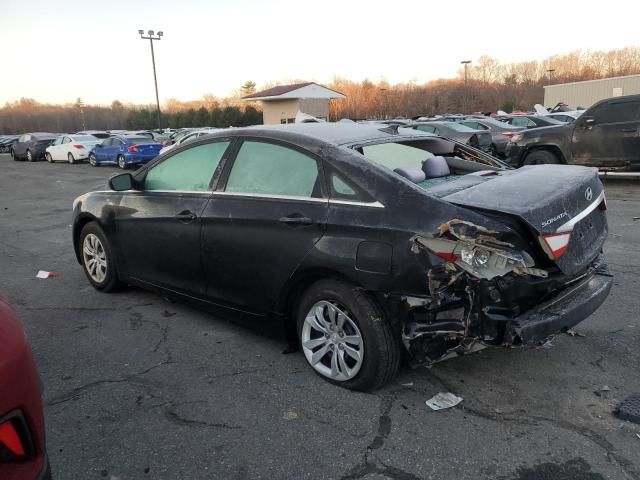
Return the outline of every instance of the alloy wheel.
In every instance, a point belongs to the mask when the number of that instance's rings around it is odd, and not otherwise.
[[[26,153],[27,159],[29,162],[33,161],[33,159],[32,154],[30,150],[29,151],[28,149]]]
[[[90,165],[95,166],[97,166],[97,161],[95,155],[96,154],[91,153],[89,156],[89,161]]]
[[[126,164],[125,157],[121,155],[118,157],[117,161],[119,168],[124,169],[126,168]]]
[[[72,153],[68,153],[68,162],[71,164],[73,164],[75,161],[74,157]]]
[[[335,381],[346,381],[355,377],[361,369],[364,356],[364,344],[362,335],[358,327],[346,310],[338,304],[323,300],[314,304],[306,316],[302,327],[301,340],[303,351],[308,362],[318,373]]]
[[[87,272],[94,281],[101,284],[105,279],[107,274],[107,262],[106,253],[103,245],[99,238],[94,233],[90,233],[85,236],[82,249],[83,257],[83,262]]]
[[[51,154],[47,152],[45,155],[47,162],[52,163],[53,161]]]

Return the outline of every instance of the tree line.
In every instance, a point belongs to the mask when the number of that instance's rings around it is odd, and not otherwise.
[[[463,68],[459,69],[457,78],[439,79],[420,84],[414,82],[392,85],[385,81],[355,81],[337,77],[327,86],[346,95],[346,99],[330,101],[330,119],[380,119],[401,116],[431,115],[439,113],[463,113],[495,111],[531,110],[534,104],[543,102],[544,85],[636,74],[640,74],[640,47],[627,47],[608,51],[577,51],[536,61],[503,63],[489,56],[481,56],[469,66],[466,81]],[[0,135],[33,131],[72,132],[84,129],[110,130],[115,129],[148,129],[157,127],[156,106],[125,104],[115,99],[110,106],[85,106],[79,101],[64,105],[43,104],[31,99],[24,98],[0,108]],[[256,82],[248,81],[229,97],[220,99],[208,93],[198,100],[184,102],[171,98],[165,101],[162,107],[161,126],[174,128],[207,126],[220,127],[253,125],[262,123],[262,113],[257,103],[246,103],[240,98],[256,91]],[[262,87],[274,86],[273,82]]]

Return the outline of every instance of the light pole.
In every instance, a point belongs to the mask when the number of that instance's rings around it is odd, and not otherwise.
[[[552,81],[552,73],[555,72],[555,69],[547,69],[549,85],[551,85]]]
[[[464,102],[464,106],[465,112],[467,109],[468,86],[468,66],[471,62],[471,60],[464,60],[460,62],[460,63],[464,65],[464,77],[465,87]]]
[[[143,30],[137,30],[142,39],[148,39],[150,42],[152,59],[153,69],[155,88],[157,108],[157,113],[158,129],[161,130],[161,117],[159,100],[157,80],[155,62],[153,40],[160,40],[163,36],[163,32],[159,31],[154,35],[155,32],[152,30],[148,30],[146,37]]]

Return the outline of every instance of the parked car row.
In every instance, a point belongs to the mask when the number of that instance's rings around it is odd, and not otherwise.
[[[16,143],[19,137],[20,136],[14,135],[7,135],[5,136],[0,136],[0,153],[9,153],[14,143]]]
[[[72,163],[87,161],[92,165],[113,164],[125,169],[130,166],[143,164],[155,158],[162,150],[166,151],[177,145],[193,140],[217,130],[213,128],[203,128],[201,129],[187,129],[179,131],[159,133],[155,131],[131,131],[121,130],[103,131],[91,130],[81,131],[74,134],[56,134],[44,132],[33,132],[18,136],[0,137],[0,146],[6,145],[5,151],[11,153],[14,160],[36,161],[44,159],[51,163],[61,161]]]

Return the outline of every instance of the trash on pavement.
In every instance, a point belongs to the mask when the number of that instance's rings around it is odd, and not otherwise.
[[[440,392],[430,399],[425,402],[432,410],[436,411],[453,407],[457,405],[464,399],[448,392],[446,393]]]
[[[571,336],[586,337],[586,335],[584,334],[571,329],[568,329],[566,333]]]
[[[39,270],[36,276],[36,278],[44,279],[57,276],[58,275],[54,272],[52,272],[41,270]]]

